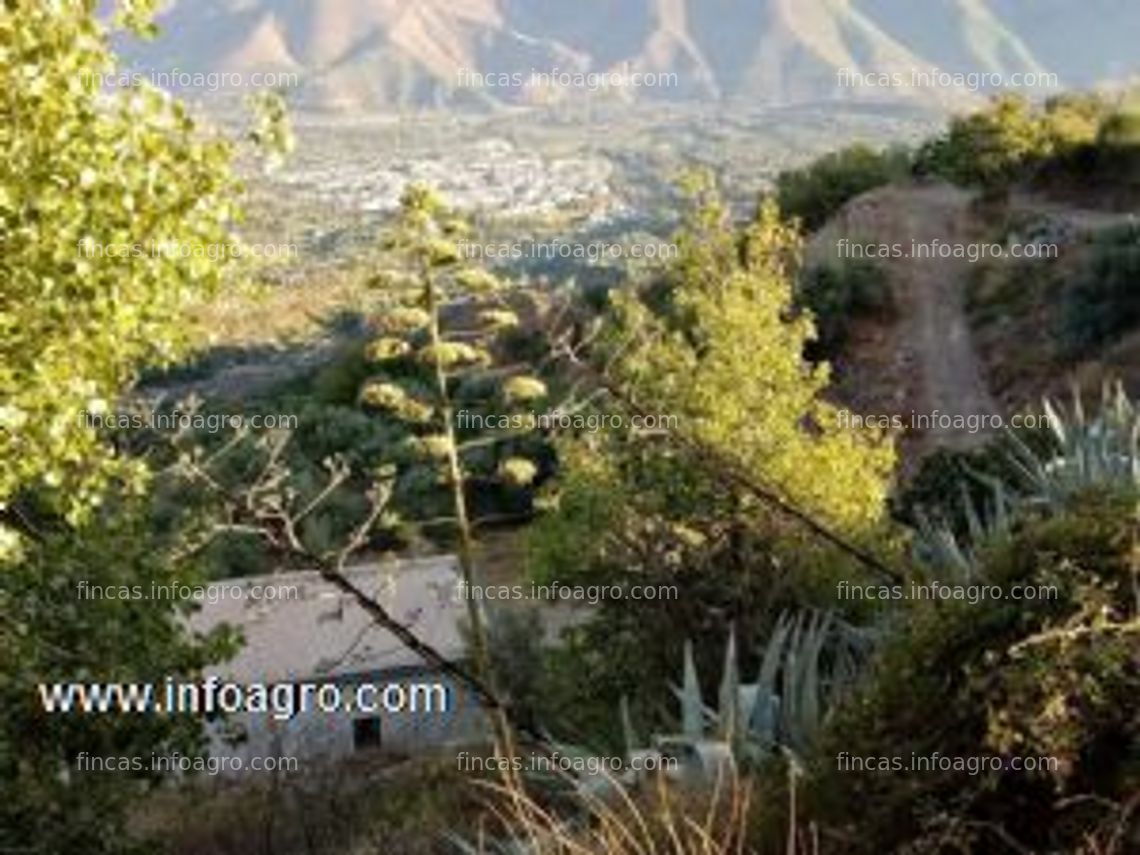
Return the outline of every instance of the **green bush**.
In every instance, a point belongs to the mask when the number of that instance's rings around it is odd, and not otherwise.
[[[1021,96],[1004,95],[995,98],[988,107],[975,113],[953,119],[946,133],[923,146],[917,157],[916,167],[919,172],[935,175],[962,186],[978,186],[990,191],[1000,190],[1030,175],[1033,169],[1053,153],[1055,146],[1046,124],[1044,114]]]
[[[992,483],[995,479],[1007,485],[1017,484],[1020,474],[1010,456],[1011,446],[1009,436],[1002,434],[974,450],[938,449],[923,459],[916,473],[891,499],[892,514],[895,518],[912,529],[918,527],[920,515],[925,514],[946,525],[957,537],[968,535],[967,500],[976,508],[982,508],[993,499]],[[1018,428],[1015,433],[1018,439],[1036,452],[1045,456],[1057,452],[1054,439],[1046,428]]]
[[[0,507],[7,509],[27,489],[38,489],[72,525],[99,504],[99,493],[111,479],[139,468],[110,455],[80,414],[109,408],[145,364],[167,364],[190,347],[192,325],[185,322],[184,310],[217,291],[240,267],[205,251],[237,241],[229,226],[240,213],[233,142],[197,125],[187,106],[146,86],[98,96],[98,76],[117,73],[112,41],[151,32],[146,3],[119,4],[6,2],[0,5],[0,209],[0,457]],[[114,255],[110,245],[178,242],[180,253],[136,252],[128,264]],[[17,553],[20,527],[0,519],[0,556]]]
[[[177,752],[191,758],[205,750],[200,720],[187,714],[95,715],[46,713],[38,686],[69,681],[117,681],[160,684],[165,679],[198,680],[205,666],[235,653],[235,636],[221,629],[201,638],[187,633],[185,620],[197,605],[194,601],[123,597],[123,589],[180,584],[192,586],[205,582],[199,561],[176,559],[184,544],[182,531],[159,532],[150,498],[108,493],[92,521],[78,528],[54,529],[29,542],[21,561],[7,564],[0,576],[0,608],[4,616],[0,662],[0,851],[47,853],[140,853],[156,851],[135,836],[127,821],[128,812],[162,777],[147,766],[145,758]],[[145,764],[130,771],[83,769],[76,760],[83,753],[92,758],[136,758]],[[119,594],[105,597],[86,593],[106,590]]]
[[[880,151],[860,143],[826,155],[804,168],[785,172],[776,179],[776,198],[781,211],[787,216],[799,218],[807,230],[813,231],[821,226],[849,200],[863,193],[909,175],[911,165],[910,151],[899,146]]]
[[[1050,98],[1045,102],[1043,119],[1047,133],[1054,147],[1060,152],[1071,151],[1088,145],[1096,140],[1099,129],[1111,111],[1109,103],[1099,94],[1084,92],[1064,94]]]
[[[1082,271],[1063,291],[1061,337],[1063,346],[1070,356],[1077,356],[1092,349],[1106,346],[1140,325],[1140,289],[1136,286],[1140,279],[1140,227],[1132,225],[1104,232],[1094,240],[1090,260]]]
[[[1118,110],[1107,116],[1100,127],[1094,149],[1097,178],[1118,192],[1123,190],[1125,199],[1130,201],[1140,187],[1140,108]]]
[[[810,349],[812,358],[832,358],[842,350],[849,332],[849,323],[853,318],[890,315],[895,309],[893,297],[882,268],[869,261],[860,260],[814,266],[807,269],[801,278],[799,293],[800,305],[810,310],[816,319],[817,339]]]
[[[1121,109],[1112,113],[1105,118],[1099,129],[1098,144],[1103,148],[1126,149],[1133,149],[1140,148],[1140,109]]]
[[[1080,494],[1064,514],[1025,522],[1009,542],[991,547],[983,557],[986,581],[1009,588],[1016,583],[1056,586],[1056,597],[1030,600],[952,600],[911,602],[900,629],[887,643],[871,683],[839,715],[812,766],[813,812],[848,842],[837,852],[944,852],[953,841],[960,851],[1135,851],[1140,842],[1140,818],[1120,807],[1140,790],[1140,638],[1136,595],[1138,518],[1135,495]],[[959,769],[955,758],[997,758],[1006,765],[1014,758],[1051,757],[1046,769]],[[839,760],[842,751],[849,758],[896,758],[894,769],[876,770],[864,761]],[[946,757],[945,768],[918,770],[911,765],[912,757]],[[1115,850],[1107,843],[1117,833]]]
[[[953,118],[946,132],[922,145],[915,157],[915,171],[920,174],[933,175],[963,186],[981,188],[992,196],[999,196],[1016,183],[1028,181],[1047,187],[1059,180],[1065,182],[1093,180],[1115,186],[1128,179],[1140,151],[1140,110],[1116,105],[1097,93],[1075,92],[1050,98],[1040,107],[1017,95],[1000,95],[981,111]]]

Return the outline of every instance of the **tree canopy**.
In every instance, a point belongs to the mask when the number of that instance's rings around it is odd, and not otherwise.
[[[230,170],[231,144],[201,130],[182,103],[144,85],[111,93],[100,91],[100,79],[116,66],[108,41],[111,26],[97,17],[95,0],[48,3],[19,0],[0,6],[0,206],[0,511],[23,490],[36,489],[74,523],[93,505],[110,472],[125,469],[100,442],[83,414],[106,412],[144,364],[168,364],[189,342],[183,309],[219,286],[228,262],[217,249],[231,244],[236,182]],[[123,3],[117,23],[147,36],[147,4]],[[9,524],[0,531],[7,552],[16,546],[16,530]]]

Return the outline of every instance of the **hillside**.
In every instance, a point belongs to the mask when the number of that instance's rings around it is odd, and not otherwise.
[[[1136,74],[1133,45],[1140,28],[1140,6],[1112,0],[1075,5],[1065,0],[931,0],[923,3],[895,0],[628,0],[590,0],[568,5],[532,0],[229,0],[174,0],[158,21],[163,30],[180,34],[175,45],[164,39],[147,46],[123,46],[136,69],[200,72],[284,72],[298,74],[298,101],[309,106],[334,109],[437,107],[485,107],[556,102],[589,89],[569,77],[532,80],[531,72],[563,75],[616,72],[666,75],[662,85],[618,86],[607,97],[639,101],[741,100],[770,104],[841,98],[880,100],[898,98],[952,106],[976,96],[967,90],[837,85],[840,68],[873,75],[931,72],[1058,75],[1061,86],[1081,86]]]
[[[897,316],[886,323],[863,323],[862,337],[853,341],[839,394],[861,411],[876,413],[1002,413],[989,388],[963,309],[970,272],[969,262],[963,259],[901,257],[880,263],[898,308]],[[811,241],[812,262],[834,256],[843,239],[864,244],[911,246],[912,242],[957,244],[979,240],[982,229],[970,213],[970,193],[946,184],[894,186],[876,189],[852,201]],[[904,451],[922,454],[938,443],[960,448],[978,443],[980,435],[936,426],[932,430],[909,433],[904,439]],[[913,455],[907,453],[906,462],[913,463]]]
[[[1036,406],[1044,395],[1066,402],[1075,387],[1094,394],[1105,382],[1123,381],[1126,390],[1140,389],[1140,323],[1129,287],[1140,259],[1136,214],[1114,210],[1108,200],[1087,196],[1082,207],[1019,189],[1005,206],[981,206],[975,193],[943,183],[909,183],[877,188],[854,199],[810,238],[808,264],[852,264],[837,257],[846,244],[902,247],[902,256],[868,262],[892,294],[894,313],[854,318],[843,354],[838,356],[838,397],[862,413],[977,413],[1004,417]],[[932,428],[903,432],[903,473],[913,472],[920,459],[939,446],[963,450],[981,446],[994,432]],[[1001,256],[982,258],[914,258],[913,242],[929,247],[1000,248]],[[1031,246],[1053,249],[1056,257],[1017,258]]]

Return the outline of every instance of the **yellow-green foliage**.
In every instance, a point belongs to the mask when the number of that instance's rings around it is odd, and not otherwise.
[[[793,285],[800,260],[801,243],[796,229],[780,219],[774,205],[765,204],[739,240],[718,195],[703,181],[693,188],[703,197],[679,239],[680,255],[670,280],[671,318],[661,318],[634,296],[624,296],[617,305],[625,329],[650,331],[622,362],[620,369],[637,389],[640,401],[652,401],[654,410],[679,417],[679,430],[736,463],[743,471],[808,510],[846,529],[869,529],[880,520],[895,461],[893,447],[876,432],[845,427],[836,407],[823,398],[830,377],[827,364],[812,365],[804,357],[804,347],[814,336],[813,320],[793,310]]]
[[[1004,95],[996,98],[986,109],[953,120],[946,135],[927,147],[925,157],[931,170],[943,175],[956,183],[998,186],[1014,181],[1027,165],[1053,153],[1053,142],[1034,108],[1025,98],[1015,95]]]
[[[17,0],[0,5],[0,320],[0,508],[21,488],[46,485],[60,500],[60,509],[76,520],[92,504],[110,462],[80,414],[108,407],[144,363],[169,361],[187,343],[183,312],[189,302],[215,289],[226,265],[215,247],[233,243],[226,226],[233,216],[229,145],[202,135],[181,104],[154,90],[136,87],[111,96],[100,93],[99,75],[114,72],[106,25],[96,17],[94,0]],[[125,4],[137,33],[146,33],[145,4]],[[100,257],[100,246],[143,246],[137,254]],[[178,244],[179,253],[151,254],[150,244]],[[94,257],[86,257],[80,246],[95,247]]]
[[[1107,148],[1112,148],[1133,151],[1140,147],[1140,107],[1134,106],[1130,108],[1120,110],[1107,117],[1100,127],[1098,139],[1101,145]]]
[[[1052,98],[1046,104],[1043,119],[1046,132],[1056,150],[1060,152],[1088,144],[1096,139],[1108,112],[1108,105],[1102,98],[1094,94],[1084,93],[1070,93]]]
[[[1000,189],[1032,175],[1036,169],[1058,159],[1062,160],[1088,148],[1106,144],[1105,133],[1115,122],[1112,104],[1101,96],[1090,93],[1072,93],[1049,99],[1043,106],[1036,106],[1021,96],[1008,94],[997,97],[985,108],[969,115],[954,118],[945,134],[924,146],[917,158],[918,170],[941,175],[954,183]]]

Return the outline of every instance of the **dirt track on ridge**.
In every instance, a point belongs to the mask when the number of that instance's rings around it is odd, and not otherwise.
[[[909,431],[904,440],[904,455],[909,461],[937,444],[966,449],[983,442],[987,434],[954,427],[948,423],[955,416],[1004,414],[990,392],[972,338],[963,306],[972,263],[966,258],[944,257],[936,251],[916,258],[912,245],[940,243],[941,248],[980,241],[969,207],[970,194],[943,184],[883,188],[856,199],[813,239],[809,257],[835,256],[839,239],[846,236],[855,244],[900,245],[901,256],[872,262],[884,267],[899,308],[899,319],[891,330],[854,343],[856,358],[865,364],[854,365],[841,390],[855,398],[861,411],[874,414],[927,415],[937,412],[947,424],[931,420],[931,429]]]

